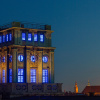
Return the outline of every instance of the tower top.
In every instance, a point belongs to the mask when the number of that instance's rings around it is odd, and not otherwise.
[[[78,89],[77,82],[75,82],[74,92],[77,93],[78,93]]]
[[[88,79],[88,85],[86,86],[90,86],[90,83]]]

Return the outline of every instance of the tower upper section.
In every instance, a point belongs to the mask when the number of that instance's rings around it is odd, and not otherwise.
[[[17,22],[13,22],[11,23],[6,25],[0,26],[0,47],[12,45],[30,46],[39,47],[51,47],[51,34],[53,31],[51,30],[51,26],[49,25],[42,25],[38,24],[26,23]]]

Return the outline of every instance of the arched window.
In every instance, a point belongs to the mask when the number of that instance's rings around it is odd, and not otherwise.
[[[22,62],[24,58],[23,55],[19,55],[18,58],[19,61]]]
[[[31,56],[31,61],[34,62],[35,62],[36,59],[35,56]]]
[[[42,60],[43,60],[44,63],[47,63],[48,61],[48,57],[47,56],[43,56]]]

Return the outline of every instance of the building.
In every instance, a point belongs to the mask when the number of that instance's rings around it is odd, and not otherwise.
[[[95,96],[100,96],[100,86],[86,86],[82,92],[84,94],[88,96],[92,96],[90,95]]]
[[[82,92],[84,94],[88,96],[92,96],[90,95],[95,96],[100,96],[100,86],[90,86],[90,83],[88,79],[88,84],[87,85]]]
[[[10,94],[28,94],[30,93],[35,94],[52,93],[61,93],[62,91],[62,83],[54,83],[54,53],[55,47],[52,47],[51,42],[51,35],[53,31],[51,30],[51,26],[49,25],[45,25],[26,23],[17,22],[13,22],[11,23],[6,25],[0,26],[0,93],[4,93],[6,92]]]

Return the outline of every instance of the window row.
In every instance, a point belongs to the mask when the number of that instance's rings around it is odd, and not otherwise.
[[[22,61],[23,63],[24,57],[23,55],[19,55],[18,58],[18,59],[21,63]],[[48,57],[47,56],[43,56],[43,58],[42,59],[44,63],[47,63],[48,61]],[[36,57],[35,56],[31,56],[31,61],[34,62],[36,61]]]
[[[0,56],[0,62],[5,62],[5,56],[1,58]],[[9,56],[9,61],[12,62],[12,56],[13,55]]]
[[[39,38],[41,43],[42,42],[44,41],[44,35],[42,34],[40,34]],[[28,33],[28,39],[26,40],[31,41],[32,41],[32,33]],[[26,33],[22,33],[22,40],[25,41],[26,39]],[[34,34],[34,40],[35,42],[38,41],[38,34]]]
[[[5,35],[0,35],[0,43],[2,43],[7,42],[12,40],[12,34],[10,33]]]
[[[21,63],[22,61],[23,63],[24,57],[23,55],[19,55],[18,58],[18,59]],[[47,63],[48,61],[48,57],[47,56],[43,56],[42,60],[43,60],[44,63]],[[31,61],[34,62],[36,61],[36,57],[35,56],[31,56]],[[1,58],[0,56],[0,62],[5,62],[5,56]],[[13,55],[9,56],[9,61],[12,62],[12,56]]]
[[[30,82],[32,83],[36,83],[36,69],[30,69]],[[24,69],[18,69],[18,81],[19,83],[23,83],[24,81]],[[48,70],[47,69],[43,69],[42,76],[42,82],[44,83],[48,83]],[[9,83],[13,82],[12,81],[12,69],[9,69]],[[2,73],[2,82],[5,83],[5,70],[3,70]]]

